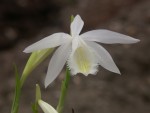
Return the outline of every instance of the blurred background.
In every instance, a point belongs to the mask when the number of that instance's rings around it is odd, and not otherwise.
[[[100,67],[97,76],[90,75],[86,77],[80,74],[72,77],[71,78],[67,100],[66,99],[65,113],[72,113],[71,109],[75,109],[75,113],[150,113],[150,40],[150,0],[0,0],[0,113],[10,113],[15,84],[15,80],[13,68],[13,63],[15,62],[19,69],[20,75],[30,54],[23,53],[24,48],[37,41],[49,35],[60,31],[69,33],[70,27],[70,16],[78,14],[81,16],[85,23],[82,33],[89,30],[96,29],[107,29],[129,35],[141,40],[140,43],[129,45],[103,45],[110,53],[122,74],[121,76],[108,71]],[[48,64],[51,58],[49,57],[33,71],[25,83],[23,89],[19,113],[31,113],[31,105],[35,97],[35,84],[39,83],[41,87],[43,100],[49,103],[53,106],[56,107],[59,98],[61,81],[64,77],[64,70],[60,75],[46,90],[43,84]]]

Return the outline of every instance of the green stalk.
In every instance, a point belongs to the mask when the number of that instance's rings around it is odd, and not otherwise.
[[[41,100],[41,92],[40,87],[37,83],[36,85],[36,91],[35,96],[36,94],[35,102],[32,106],[32,112],[34,113],[38,113],[38,101]]]
[[[41,62],[50,54],[51,54],[54,49],[52,48],[50,49],[39,50],[34,52],[33,52],[29,58],[29,59],[23,71],[21,78],[19,77],[17,68],[15,65],[15,69],[16,81],[15,92],[13,100],[12,108],[11,109],[11,113],[18,113],[19,105],[19,104],[21,93],[22,88],[24,83],[28,76]]]
[[[59,101],[57,108],[57,112],[60,113],[62,113],[64,107],[64,103],[67,95],[68,87],[70,79],[70,72],[68,68],[66,70],[66,75],[65,79],[62,83],[61,88],[61,93]]]
[[[64,106],[65,101],[67,94],[68,87],[70,79],[70,71],[67,66],[66,71],[66,76],[64,81],[62,81],[61,89],[61,93],[58,105],[57,106],[57,111],[58,113],[62,113]],[[73,14],[71,17],[71,22],[73,22],[74,18]],[[70,34],[71,34],[71,33],[70,32]]]
[[[15,92],[12,105],[11,112],[12,113],[18,113],[19,103],[20,96],[21,92],[20,80],[18,72],[16,65],[14,66],[15,68],[15,73],[16,79]]]

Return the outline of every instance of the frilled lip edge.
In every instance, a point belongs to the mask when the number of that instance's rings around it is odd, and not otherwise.
[[[98,62],[95,54],[92,48],[86,44],[83,40],[79,39],[78,42],[78,44],[72,44],[72,45],[76,45],[77,46],[72,48],[74,48],[69,56],[68,61],[67,59],[67,64],[70,70],[71,70],[71,74],[74,75],[78,74],[76,73],[81,73],[85,75],[86,77],[89,74],[96,74],[98,70],[97,67],[98,69]],[[72,42],[74,43],[74,41]]]

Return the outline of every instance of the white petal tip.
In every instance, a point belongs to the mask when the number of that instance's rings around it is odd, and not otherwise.
[[[139,38],[138,40],[137,38],[137,42],[140,42]]]
[[[118,68],[114,71],[113,72],[115,73],[121,75],[121,73],[119,69]]]
[[[47,88],[49,84],[45,79],[45,88]]]
[[[120,75],[121,75],[121,74],[120,70],[119,72],[116,73]]]
[[[25,48],[23,52],[26,53],[32,53],[27,49],[29,48]]]
[[[22,51],[25,53],[27,53],[26,49]]]
[[[46,76],[44,84],[45,88],[46,88],[53,82],[52,79],[51,79]]]
[[[115,66],[115,68],[110,70],[108,70],[119,75],[121,75],[121,73],[119,69],[117,69],[119,68]]]
[[[74,17],[77,18],[81,18],[79,14],[78,14]]]
[[[49,85],[45,85],[45,90],[48,86]]]
[[[38,103],[41,108],[42,109],[44,113],[58,113],[52,106],[45,102],[41,100],[39,100]]]
[[[132,43],[137,43],[141,41],[138,39],[134,39]]]

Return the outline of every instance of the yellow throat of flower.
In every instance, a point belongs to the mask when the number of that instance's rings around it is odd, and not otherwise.
[[[84,73],[85,73],[86,76],[86,73],[89,73],[91,67],[91,63],[89,57],[86,56],[89,55],[85,52],[88,51],[83,49],[85,48],[80,47],[78,48],[77,49],[74,55],[75,55],[75,59],[78,67],[81,72]]]

